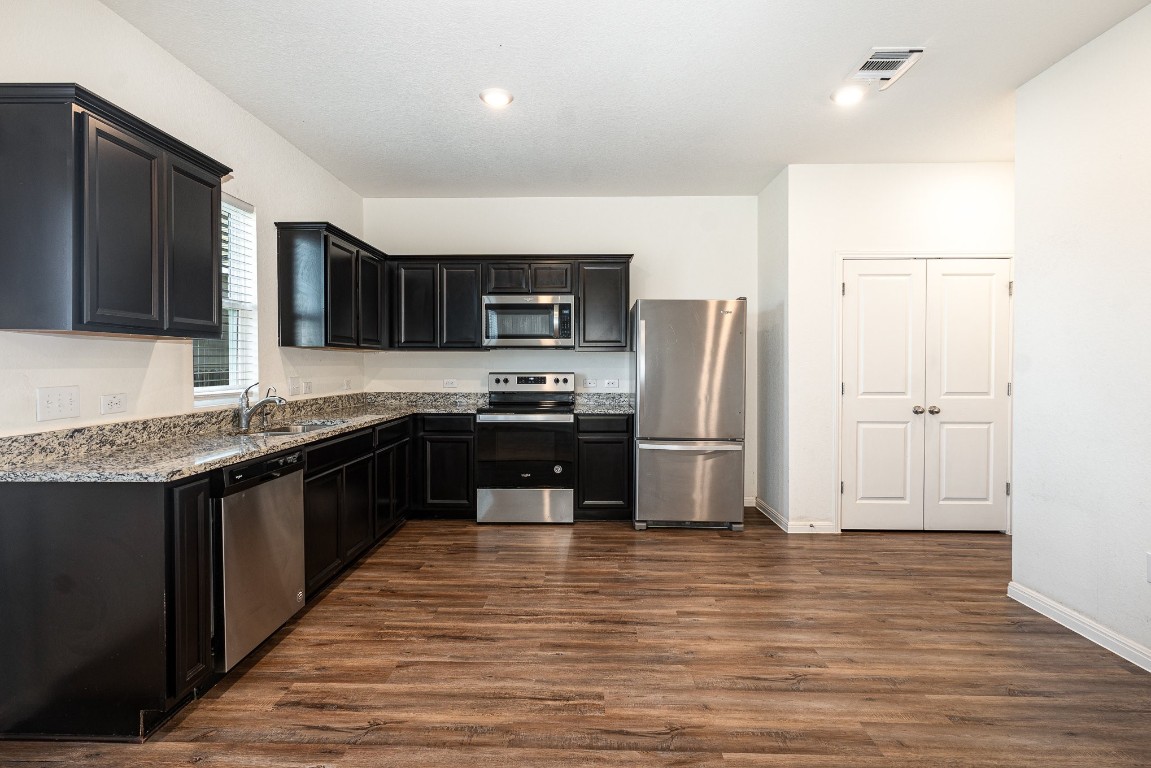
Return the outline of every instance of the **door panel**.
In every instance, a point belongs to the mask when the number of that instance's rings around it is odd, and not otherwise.
[[[1008,526],[1007,487],[1010,405],[1006,390],[1010,375],[1009,262],[1001,259],[934,260],[928,264],[926,325],[927,353],[925,448],[925,529],[974,530],[1005,530]]]
[[[923,527],[923,464],[924,416],[915,414],[912,408],[923,405],[924,364],[925,263],[920,260],[864,260],[844,262],[845,297],[843,303],[843,495],[841,528],[919,529]]]

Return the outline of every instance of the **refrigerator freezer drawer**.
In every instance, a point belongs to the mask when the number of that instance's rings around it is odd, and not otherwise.
[[[742,442],[712,441],[670,441],[636,440],[636,490],[635,523],[686,523],[743,524],[743,506],[744,454]]]

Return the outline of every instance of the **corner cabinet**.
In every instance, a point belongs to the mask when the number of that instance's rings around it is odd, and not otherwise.
[[[112,332],[183,337],[219,337],[221,325],[220,252],[220,180],[230,169],[75,84],[43,85],[0,85],[0,228],[5,234],[5,247],[0,254],[0,329]]]
[[[342,230],[326,222],[277,223],[279,346],[381,349],[385,347],[385,254]]]

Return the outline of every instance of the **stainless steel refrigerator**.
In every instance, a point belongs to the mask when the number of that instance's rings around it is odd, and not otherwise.
[[[638,531],[654,525],[743,528],[746,300],[640,300],[632,308],[635,360],[635,489],[634,522]]]

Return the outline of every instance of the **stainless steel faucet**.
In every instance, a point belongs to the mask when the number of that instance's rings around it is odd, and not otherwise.
[[[247,431],[250,427],[252,416],[258,411],[263,410],[264,422],[266,426],[267,415],[266,408],[271,405],[284,405],[287,401],[283,398],[275,394],[275,387],[269,387],[265,397],[249,405],[249,392],[254,388],[258,387],[258,381],[244,390],[239,399],[239,426],[241,431]]]

